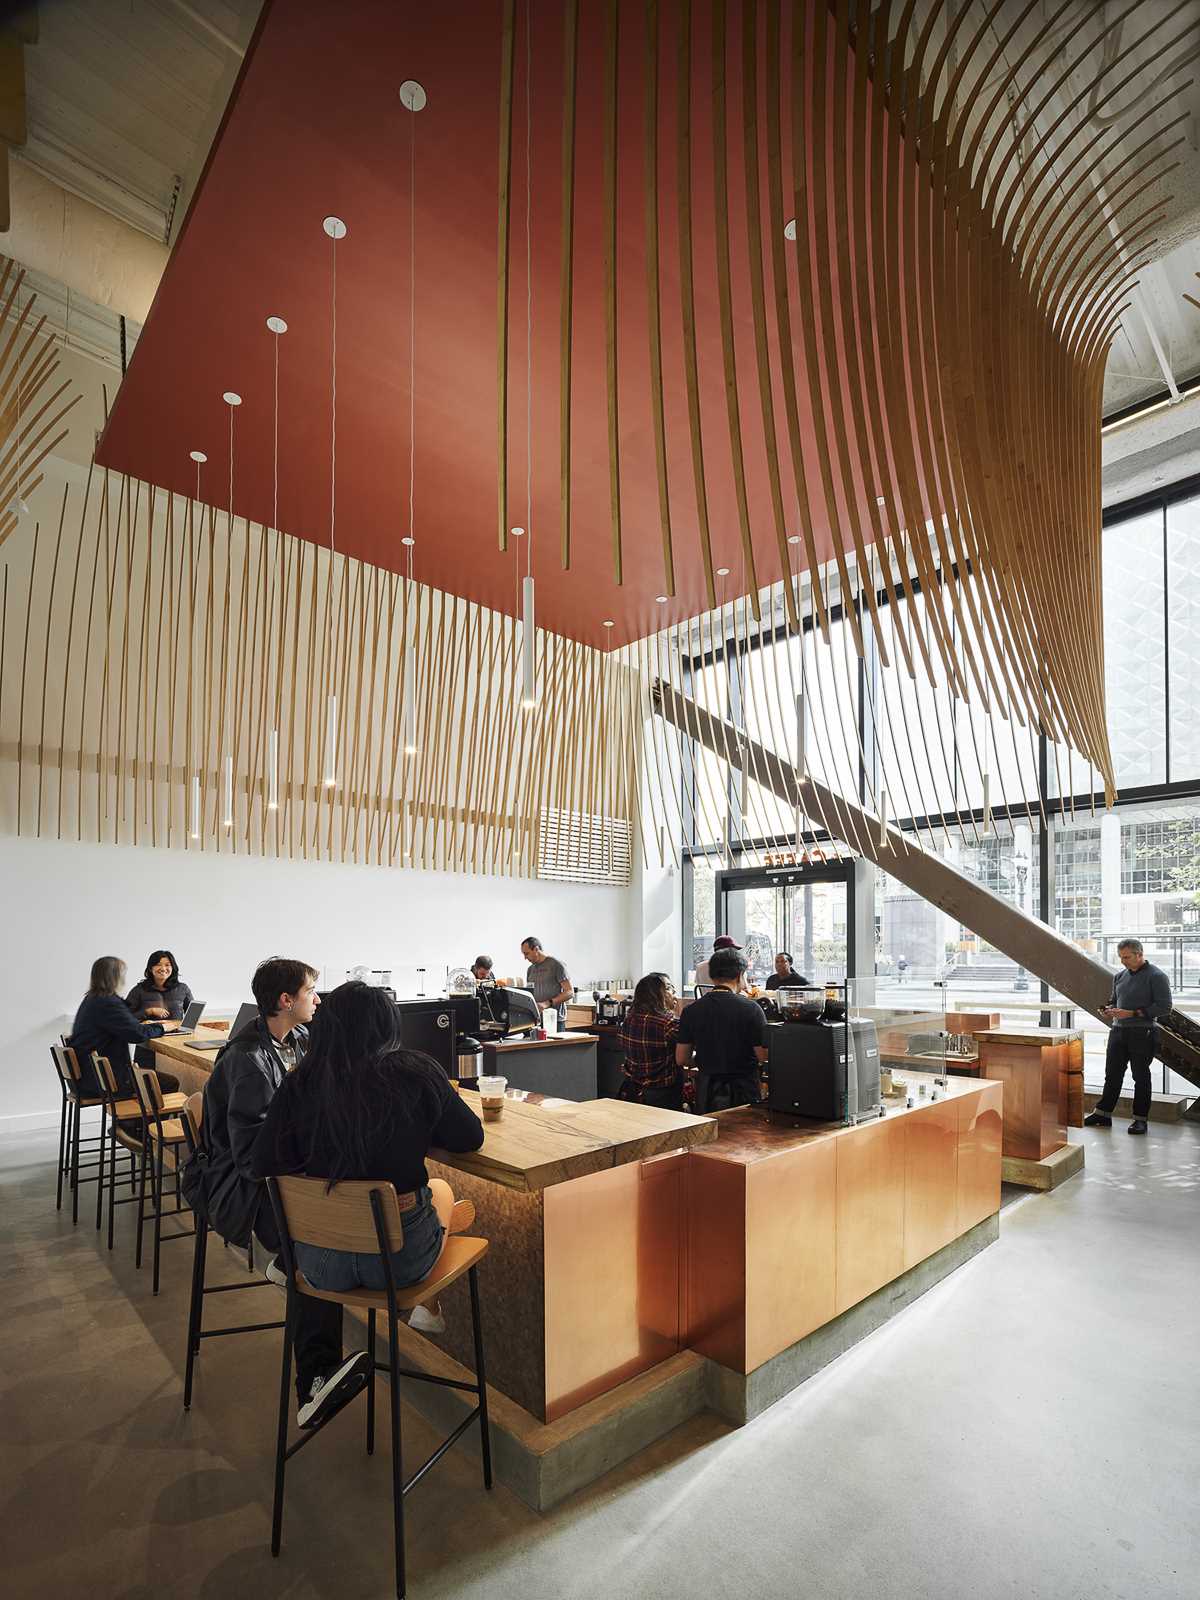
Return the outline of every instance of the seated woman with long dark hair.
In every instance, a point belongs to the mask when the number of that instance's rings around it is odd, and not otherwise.
[[[88,990],[78,1008],[67,1043],[74,1049],[81,1073],[80,1085],[83,1095],[96,1095],[101,1091],[90,1059],[93,1052],[105,1057],[113,1068],[119,1092],[126,1097],[135,1093],[129,1051],[130,1044],[140,1045],[173,1029],[174,1023],[140,1022],[120,995],[126,981],[126,963],[116,956],[103,956],[93,962]],[[178,1090],[180,1080],[172,1074],[158,1069],[159,1082],[164,1092]]]
[[[428,1275],[441,1255],[455,1203],[448,1183],[428,1176],[424,1161],[431,1146],[462,1152],[478,1149],[485,1139],[482,1125],[432,1058],[400,1046],[398,1009],[383,990],[352,980],[331,991],[317,1013],[306,1057],[285,1078],[271,1102],[250,1161],[256,1177],[298,1173],[331,1180],[379,1180],[392,1182],[400,1198],[404,1246],[391,1259],[396,1286],[412,1285]],[[378,1257],[295,1244],[296,1263],[309,1283],[318,1289],[384,1288],[383,1265]],[[436,1309],[423,1318],[413,1312],[413,1326],[441,1332]]]
[[[618,1035],[624,1054],[624,1078],[618,1097],[668,1109],[682,1110],[683,1071],[676,1063],[675,1047],[678,1028],[678,1003],[671,980],[665,973],[655,972],[641,978],[635,988],[631,1007]]]
[[[126,997],[126,1003],[139,1020],[181,1020],[194,998],[189,986],[180,979],[178,965],[172,951],[156,949],[147,959],[144,975]]]

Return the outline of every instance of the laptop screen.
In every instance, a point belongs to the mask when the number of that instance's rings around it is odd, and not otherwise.
[[[229,1037],[232,1038],[259,1015],[259,1009],[256,1003],[242,1003],[230,1031]]]
[[[204,1011],[206,1002],[200,1001],[194,1001],[186,1008],[181,1025],[185,1029],[193,1029],[197,1026]]]

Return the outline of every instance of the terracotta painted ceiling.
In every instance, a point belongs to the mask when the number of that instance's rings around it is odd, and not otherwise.
[[[392,0],[274,0],[267,10],[98,449],[98,462],[183,494],[196,490],[190,450],[206,451],[200,498],[223,509],[229,498],[229,414],[223,391],[242,394],[235,421],[233,509],[237,517],[273,522],[273,314],[289,323],[279,347],[278,527],[322,545],[331,539],[331,244],[321,224],[332,213],[349,227],[337,250],[336,549],[402,571],[409,498],[410,136],[415,136],[415,577],[503,611],[515,609],[523,541],[504,554],[497,546],[497,216],[502,0],[399,6]],[[677,6],[659,6],[658,217],[666,437],[676,576],[667,604],[651,409],[646,262],[646,32],[643,0],[621,5],[617,81],[617,355],[624,582],[616,584],[612,557],[604,281],[603,68],[606,6],[580,3],[574,258],[572,558],[564,571],[560,551],[560,297],[562,194],[563,9],[558,0],[534,0],[531,56],[532,515],[526,515],[525,6],[516,6],[511,219],[509,522],[532,527],[540,625],[591,644],[620,643],[706,609],[682,349],[678,235]],[[744,592],[719,316],[711,115],[714,58],[710,7],[692,5],[692,216],[700,405],[714,565],[731,568],[719,595]],[[742,146],[741,8],[730,4],[726,26],[727,134],[733,320],[751,528],[760,584],[780,576],[755,360]],[[397,96],[402,80],[421,82],[429,104],[414,120]],[[776,417],[783,418],[776,320],[768,317]],[[767,157],[759,149],[764,236],[767,228]],[[800,397],[806,453],[813,450],[807,397]],[[827,527],[811,529],[820,557],[831,551]],[[784,501],[796,505],[790,466],[784,466]],[[783,191],[792,192],[785,136]],[[787,70],[780,91],[788,129]]]

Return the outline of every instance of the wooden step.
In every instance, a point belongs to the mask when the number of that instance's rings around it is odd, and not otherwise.
[[[1190,1101],[1186,1095],[1154,1093],[1148,1120],[1167,1123],[1181,1121]],[[1127,1118],[1132,1116],[1132,1094],[1123,1094],[1118,1102],[1114,1115]],[[1100,1099],[1100,1092],[1086,1089],[1083,1096],[1084,1113],[1091,1113]]]

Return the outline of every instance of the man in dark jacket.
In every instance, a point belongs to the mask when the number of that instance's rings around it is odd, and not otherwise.
[[[252,1175],[251,1156],[271,1102],[285,1075],[307,1053],[308,1027],[319,1003],[316,991],[317,972],[304,962],[275,956],[258,965],[251,984],[260,1015],[231,1038],[219,1054],[204,1094],[201,1153],[184,1171],[184,1189],[191,1204],[200,1206],[214,1230],[228,1241],[245,1246],[254,1234],[272,1253],[280,1247],[266,1186]],[[369,1365],[365,1352],[342,1358],[342,1307],[301,1295],[295,1341],[296,1375],[300,1427],[311,1427],[342,1404],[365,1383]],[[286,1282],[274,1261],[265,1270],[272,1283]]]
[[[1127,938],[1118,944],[1118,956],[1123,970],[1115,974],[1110,1002],[1100,1013],[1110,1023],[1104,1089],[1095,1109],[1085,1120],[1085,1126],[1111,1126],[1112,1114],[1120,1097],[1127,1066],[1134,1083],[1133,1114],[1128,1131],[1132,1135],[1145,1135],[1152,1099],[1151,1064],[1158,1050],[1157,1020],[1171,1011],[1173,1002],[1169,982],[1165,974],[1146,959],[1141,942]]]

